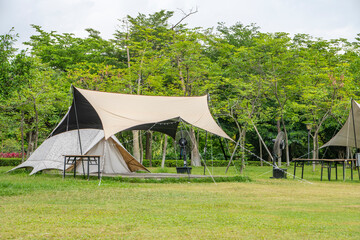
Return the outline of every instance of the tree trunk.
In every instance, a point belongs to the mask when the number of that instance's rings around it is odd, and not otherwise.
[[[37,99],[33,98],[34,102],[33,101],[34,105],[35,119],[35,126],[34,141],[34,149],[37,149],[38,141],[39,125],[38,113],[36,105],[36,100]]]
[[[280,120],[281,119],[277,120],[277,129],[278,133],[281,132],[281,125]],[[281,167],[281,157],[278,157],[277,161],[278,159],[278,166]]]
[[[285,142],[286,146],[285,147],[286,160],[286,164],[289,168],[290,164],[289,149],[288,139],[288,135],[286,131],[285,133]]]
[[[191,143],[190,143],[192,147],[191,154],[191,165],[194,166],[201,166],[201,161],[198,146],[198,144],[196,140],[195,133],[193,129],[194,128],[191,128],[189,133],[190,135]]]
[[[30,156],[32,152],[32,147],[33,143],[32,140],[33,142],[32,137],[32,131],[29,131],[28,136],[28,145],[27,152],[27,156]]]
[[[161,168],[164,168],[165,167],[166,151],[167,146],[168,138],[166,134],[164,134],[164,140],[163,153],[162,157]]]
[[[144,156],[143,152],[144,152],[143,148],[144,150],[143,146],[142,135],[141,130],[139,130],[139,137],[140,153],[140,163],[143,163]]]
[[[281,130],[281,125],[280,120],[281,119],[277,120],[277,128],[278,134]]]
[[[141,89],[141,75],[139,72],[138,76],[138,80],[136,81],[138,81],[137,94],[140,95]]]
[[[135,159],[141,162],[140,154],[139,141],[139,131],[135,130],[132,131],[133,137],[133,155]]]
[[[177,144],[175,140],[174,139],[173,143],[175,158],[176,159],[178,159],[177,152]]]
[[[146,148],[145,157],[148,161],[149,159],[149,167],[152,167],[152,132],[148,131],[146,133]]]
[[[318,145],[317,143],[318,139],[318,135],[316,130],[313,137],[313,159],[318,159],[318,151],[317,147]],[[315,161],[313,161],[313,171],[315,171]]]
[[[285,143],[286,159],[286,164],[289,168],[290,164],[289,149],[288,138],[288,136],[285,124],[283,117],[281,119],[283,127],[283,129],[285,136]]]
[[[22,162],[24,162],[25,158],[24,140],[24,112],[25,111],[21,110],[21,144],[22,158]]]
[[[243,174],[243,172],[245,168],[245,151],[243,148],[242,153],[242,157],[241,161],[240,174]],[[241,134],[242,134],[241,142],[241,146],[245,147],[245,143],[246,131],[247,131],[246,127],[243,127]]]
[[[179,77],[181,81],[181,85],[184,95],[185,97],[186,95],[186,91],[185,82],[181,68],[180,60],[178,56],[177,58],[178,69],[179,73]]]
[[[262,144],[260,139],[259,138],[259,143],[260,157],[261,160],[260,161],[261,166],[263,166],[263,160],[262,162],[263,157],[262,150]]]
[[[200,133],[198,132],[200,132],[198,128],[197,133],[197,143],[201,142],[200,141]]]

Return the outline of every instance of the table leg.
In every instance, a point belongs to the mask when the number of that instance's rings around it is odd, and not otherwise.
[[[84,164],[83,157],[81,157],[81,161],[83,173],[83,177],[85,180],[86,176]]]
[[[87,179],[89,182],[89,169],[90,161],[90,157],[87,157],[87,161],[88,159],[87,164],[88,162],[87,167]]]
[[[343,161],[343,181],[345,181],[345,173],[346,165],[346,161]]]
[[[64,157],[64,165],[63,178],[65,178],[66,164],[66,157]]]
[[[303,180],[304,168],[305,162],[302,162],[302,173],[301,177]]]
[[[98,157],[98,179],[100,179],[100,157]]]
[[[335,162],[335,166],[336,176],[336,180],[338,180],[338,176],[337,167],[337,162]]]
[[[323,172],[323,161],[321,161],[321,180],[322,182]]]
[[[74,173],[74,179],[76,176],[76,162],[77,158],[75,156],[74,158],[73,164],[74,166],[73,165]]]
[[[294,174],[293,179],[295,179],[296,172],[296,168],[297,162],[295,160],[294,165]]]
[[[328,181],[331,181],[331,162],[329,162],[328,165]]]
[[[353,180],[353,161],[351,159],[351,180]]]

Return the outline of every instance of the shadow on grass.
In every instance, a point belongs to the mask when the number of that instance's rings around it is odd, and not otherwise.
[[[220,177],[214,177],[214,181],[211,177],[203,178],[190,178],[186,177],[178,178],[173,178],[169,177],[169,178],[154,179],[132,178],[124,177],[118,176],[120,177],[115,177],[111,179],[114,181],[126,182],[131,183],[189,183],[187,182],[194,183],[210,183],[217,182],[249,182],[253,181],[248,177],[246,176],[242,176]],[[110,178],[105,178],[108,179]]]

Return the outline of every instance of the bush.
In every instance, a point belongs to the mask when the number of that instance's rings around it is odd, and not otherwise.
[[[2,143],[1,151],[4,152],[17,152],[21,151],[21,146],[19,141],[15,139],[8,138],[8,139],[3,140]],[[1,155],[0,157],[1,159]]]
[[[22,154],[17,152],[0,152],[0,158],[21,158]]]
[[[20,158],[0,158],[0,166],[16,166],[20,164],[21,164],[22,159]]]

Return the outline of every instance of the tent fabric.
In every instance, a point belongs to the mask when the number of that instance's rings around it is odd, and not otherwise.
[[[74,93],[73,100],[72,104],[64,118],[61,121],[59,125],[55,128],[51,134],[51,136],[67,131],[78,129],[78,123],[80,128],[81,129],[85,129],[89,128],[96,129],[103,129],[100,118],[95,110],[89,102],[74,88]]]
[[[360,106],[357,102],[353,100],[352,105],[352,110],[350,110],[350,112],[346,122],[336,135],[328,142],[321,147],[333,146],[337,146],[360,147]],[[356,144],[355,146],[354,128],[352,111],[354,114],[355,126],[356,140]]]
[[[80,89],[74,87],[74,98],[73,103],[67,114],[55,129],[52,134],[53,135],[66,131],[79,128],[88,128],[103,129],[105,133],[105,139],[118,132],[129,130],[146,130],[159,131],[174,137],[180,120],[219,136],[232,140],[216,123],[212,117],[208,107],[207,96],[193,97],[178,97],[156,96],[134,95],[111,93]]]
[[[133,158],[130,153],[128,153],[115,136],[111,136],[108,140],[105,140],[103,130],[91,129],[81,129],[80,132],[81,145],[83,150],[83,154],[88,155],[100,155],[100,168],[102,173],[108,174],[127,173],[139,170],[149,171]],[[11,170],[22,168],[33,168],[31,175],[46,169],[56,169],[64,171],[64,155],[80,155],[80,148],[78,130],[72,130],[51,137],[45,140],[24,163],[23,163]],[[90,173],[98,172],[98,167],[94,165],[90,165]],[[81,173],[83,168],[81,164],[77,164],[77,171]],[[84,163],[85,172],[87,168],[87,163]]]

